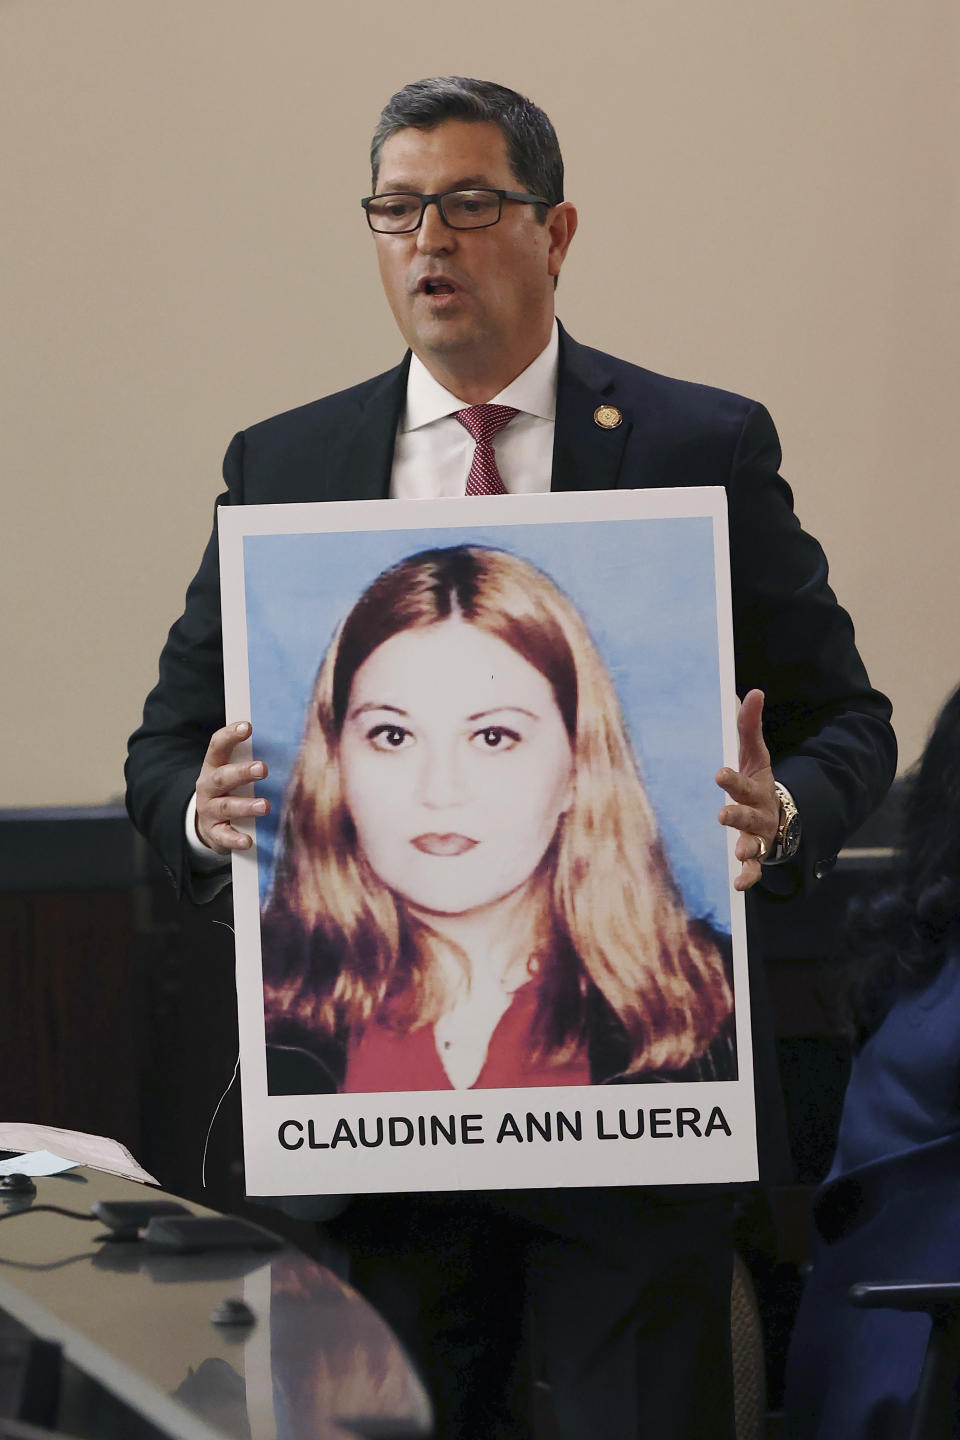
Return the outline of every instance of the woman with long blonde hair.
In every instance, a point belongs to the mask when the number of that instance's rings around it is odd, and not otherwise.
[[[592,1083],[619,1080],[736,1078],[732,995],[725,941],[687,912],[674,882],[625,729],[613,683],[575,606],[541,570],[504,550],[460,545],[415,554],[383,572],[353,606],[320,665],[282,815],[278,857],[263,920],[265,998],[273,1093],[334,1088],[359,1091]]]

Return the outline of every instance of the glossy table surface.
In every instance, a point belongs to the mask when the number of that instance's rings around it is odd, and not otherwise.
[[[0,1309],[38,1336],[60,1342],[68,1359],[165,1433],[188,1440],[339,1440],[348,1435],[423,1436],[431,1434],[431,1404],[389,1328],[356,1292],[291,1246],[271,1252],[226,1251],[184,1256],[151,1251],[143,1241],[104,1242],[105,1226],[39,1210],[0,1221]],[[38,1178],[34,1205],[54,1204],[86,1213],[97,1200],[175,1199],[157,1190],[91,1170],[76,1170],[63,1176]],[[215,1308],[228,1298],[243,1299],[255,1316],[253,1325],[223,1327],[210,1320]],[[18,1208],[18,1201],[2,1200],[0,1214]],[[197,1216],[213,1213],[191,1203],[188,1207]]]

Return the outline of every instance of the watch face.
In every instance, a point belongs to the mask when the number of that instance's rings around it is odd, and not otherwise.
[[[801,824],[799,815],[795,813],[790,819],[785,829],[783,837],[783,851],[786,856],[792,856],[799,847]]]

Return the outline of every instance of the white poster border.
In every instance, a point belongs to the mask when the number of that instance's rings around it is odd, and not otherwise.
[[[296,1096],[269,1095],[267,1087],[255,820],[243,826],[254,837],[254,849],[232,856],[246,1181],[250,1195],[296,1195],[564,1186],[670,1184],[756,1180],[757,1156],[745,919],[742,894],[733,890],[736,833],[726,831],[738,1064],[737,1080]],[[470,529],[645,519],[708,518],[713,524],[717,640],[721,701],[722,752],[715,763],[737,768],[736,701],[726,499],[720,486],[427,500],[304,503],[219,508],[226,723],[250,718],[251,703],[243,542],[246,536],[341,532]],[[236,759],[252,757],[250,741],[237,748]]]

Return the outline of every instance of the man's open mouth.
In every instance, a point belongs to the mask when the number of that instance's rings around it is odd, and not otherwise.
[[[418,285],[419,292],[428,295],[442,295],[453,294],[456,288],[454,284],[444,279],[424,278]]]

